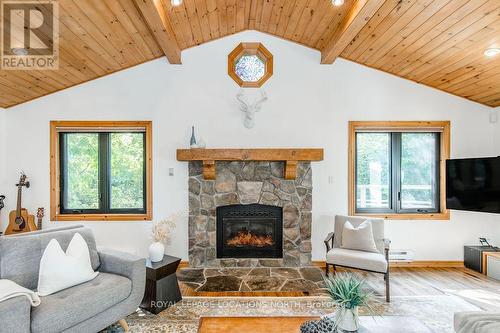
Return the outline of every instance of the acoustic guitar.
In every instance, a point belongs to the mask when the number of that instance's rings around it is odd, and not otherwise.
[[[16,184],[18,189],[17,204],[16,210],[11,211],[9,215],[9,223],[5,232],[5,236],[6,235],[25,232],[36,231],[37,229],[34,220],[34,216],[28,213],[27,209],[23,208],[21,204],[22,198],[22,188],[24,187],[29,188],[30,184],[27,180],[27,176],[23,173],[21,173],[20,179],[18,184]]]

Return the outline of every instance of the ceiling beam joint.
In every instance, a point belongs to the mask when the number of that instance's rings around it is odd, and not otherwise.
[[[165,55],[171,64],[181,64],[181,50],[178,44],[167,14],[161,2],[163,0],[134,0],[135,5],[139,11],[155,39]]]
[[[340,24],[336,32],[334,33],[321,52],[321,64],[332,64],[335,60],[358,34],[368,22],[370,19],[387,0],[355,0],[352,5],[352,6]]]

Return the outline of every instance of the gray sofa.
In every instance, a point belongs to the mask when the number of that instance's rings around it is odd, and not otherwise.
[[[17,297],[0,303],[0,333],[49,332],[97,332],[133,313],[138,307],[144,295],[145,281],[145,260],[128,254],[114,251],[97,251],[95,240],[91,230],[80,225],[50,229],[24,234],[0,237],[0,279],[9,279],[26,288],[36,291],[40,260],[46,246],[51,239],[57,239],[64,251],[76,232],[80,233],[87,242],[90,252],[92,268],[101,272],[94,280],[69,288],[45,297],[41,297],[41,305],[32,308],[26,297]]]

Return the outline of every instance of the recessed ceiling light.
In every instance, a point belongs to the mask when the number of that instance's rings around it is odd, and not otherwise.
[[[182,0],[171,0],[171,5],[174,6],[180,6],[182,4]]]
[[[496,56],[496,55],[500,54],[500,48],[490,48],[486,50],[485,49],[484,55],[490,57]]]
[[[332,0],[332,4],[335,6],[342,6],[344,4],[344,0]]]
[[[23,56],[25,56],[29,54],[28,50],[24,48],[12,48],[11,50],[14,55]]]

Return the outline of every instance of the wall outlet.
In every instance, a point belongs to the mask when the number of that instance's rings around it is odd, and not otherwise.
[[[329,184],[333,184],[334,182],[334,177],[332,176],[328,176],[328,182]]]
[[[169,168],[168,171],[169,176],[174,176],[174,168]]]

